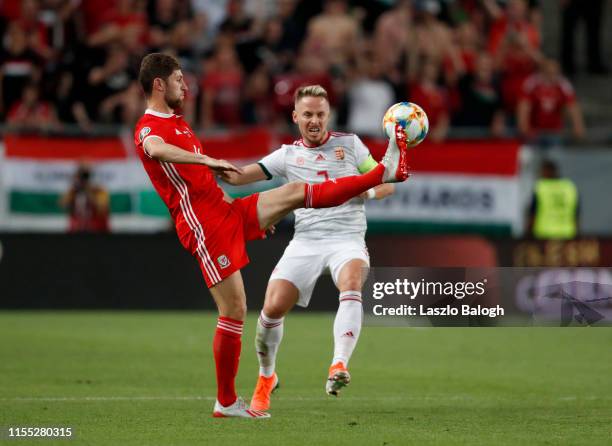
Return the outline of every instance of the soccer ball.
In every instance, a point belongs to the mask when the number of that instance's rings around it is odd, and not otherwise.
[[[422,108],[416,104],[409,102],[401,102],[393,105],[387,110],[383,118],[382,124],[383,130],[387,137],[390,138],[395,134],[395,125],[398,124],[402,127],[406,135],[407,143],[408,147],[414,147],[423,141],[428,133],[429,125],[428,119],[426,114]]]

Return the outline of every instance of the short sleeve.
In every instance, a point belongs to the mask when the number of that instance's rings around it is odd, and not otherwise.
[[[373,169],[377,164],[371,155],[369,150],[367,147],[360,139],[357,135],[354,135],[354,149],[356,160],[357,166],[360,173],[365,173]]]
[[[258,163],[261,167],[266,175],[268,180],[275,176],[286,177],[286,166],[285,161],[286,149],[284,145],[279,149],[278,149],[261,159]]]
[[[151,156],[146,152],[145,143],[148,139],[153,138],[157,138],[162,140],[162,142],[167,142],[167,130],[163,126],[157,125],[153,123],[146,123],[137,132],[135,140],[137,147],[141,147],[147,156]]]

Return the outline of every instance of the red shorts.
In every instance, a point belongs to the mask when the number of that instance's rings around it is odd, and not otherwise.
[[[208,226],[202,222],[202,230],[191,230],[187,233],[178,234],[182,243],[197,259],[208,287],[214,286],[233,273],[246,266],[249,262],[245,246],[247,241],[265,238],[265,230],[260,230],[257,212],[257,202],[260,195],[256,193],[243,198],[237,198],[231,203],[230,211],[223,219]]]

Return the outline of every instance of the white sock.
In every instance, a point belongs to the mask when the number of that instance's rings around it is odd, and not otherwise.
[[[260,368],[259,374],[269,378],[274,374],[275,368],[276,355],[283,336],[283,322],[284,318],[276,319],[269,318],[262,311],[258,320],[256,331],[255,346]]]
[[[334,323],[334,355],[332,364],[342,361],[348,367],[348,362],[358,341],[361,329],[363,314],[361,295],[361,291],[345,291],[340,293],[339,300],[339,305]]]

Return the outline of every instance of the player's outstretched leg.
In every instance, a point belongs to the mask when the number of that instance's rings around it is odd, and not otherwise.
[[[396,125],[396,136],[390,139],[385,155],[376,168],[363,175],[340,178],[318,184],[305,184],[304,208],[322,208],[338,206],[359,194],[382,183],[404,182],[408,177],[407,154],[408,149],[406,141],[406,135],[400,126]]]
[[[329,180],[319,184],[310,184],[295,182],[261,193],[258,200],[257,209],[261,228],[267,228],[276,223],[291,211],[300,208],[324,208],[337,206],[379,184],[405,181],[408,177],[407,154],[408,148],[405,134],[398,125],[395,137],[390,139],[385,155],[380,163],[372,170],[362,175],[358,175]]]
[[[213,417],[269,418],[270,415],[264,412],[249,409],[241,398],[237,396],[235,389],[235,380],[238,370],[241,348],[241,342],[243,323],[246,313],[246,297],[240,271],[237,271],[214,286],[210,290],[219,310],[219,316],[213,343],[213,350],[216,368],[217,386],[217,400],[214,406]]]

